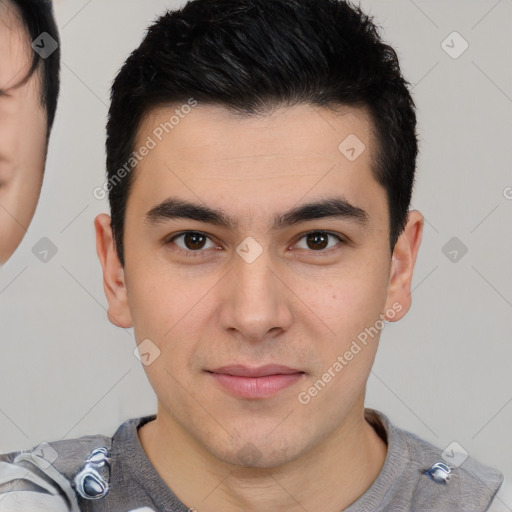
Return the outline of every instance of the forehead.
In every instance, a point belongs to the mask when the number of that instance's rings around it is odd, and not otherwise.
[[[153,132],[160,140],[178,150],[182,159],[207,160],[215,160],[254,156],[252,149],[256,144],[263,153],[272,152],[266,156],[297,156],[328,151],[333,148],[333,143],[345,133],[358,133],[360,138],[370,142],[372,124],[366,110],[340,106],[335,112],[327,109],[303,104],[290,107],[278,107],[266,114],[244,114],[234,113],[221,106],[200,104],[191,108],[181,105],[153,109],[145,116],[138,131],[138,141]],[[173,115],[176,111],[181,115]]]
[[[283,202],[293,202],[310,193],[338,192],[352,199],[355,204],[366,207],[376,193],[384,196],[384,192],[374,178],[372,170],[375,146],[371,118],[364,109],[341,107],[335,112],[325,108],[303,105],[280,107],[266,115],[236,115],[221,106],[199,104],[191,109],[176,105],[153,109],[143,120],[138,130],[134,151],[145,155],[136,166],[130,198],[134,195],[142,196],[148,206],[178,192],[197,201],[198,197],[209,204],[229,201],[232,205],[265,207],[271,203],[273,198]],[[140,151],[145,147],[150,147],[149,151]]]

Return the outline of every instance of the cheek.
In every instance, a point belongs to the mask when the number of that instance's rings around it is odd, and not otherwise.
[[[23,109],[18,115],[12,118],[2,145],[6,150],[2,149],[5,155],[12,163],[7,173],[7,182],[0,192],[0,202],[3,207],[0,212],[0,230],[3,234],[0,249],[0,261],[5,262],[14,251],[21,241],[34,215],[41,189],[45,162],[46,142],[46,120],[43,114],[39,115],[26,115]],[[5,126],[2,122],[2,134],[5,130]]]
[[[4,207],[0,209],[0,231],[2,234],[2,238],[0,242],[0,265],[4,264],[14,252],[21,241],[25,232],[12,218],[5,206],[4,198],[0,194],[0,204]]]
[[[179,360],[180,364],[184,364],[188,353],[193,350],[194,340],[198,338],[200,330],[207,313],[205,309],[207,302],[201,300],[207,287],[192,286],[190,282],[173,274],[176,270],[162,272],[158,269],[149,265],[129,265],[136,272],[130,272],[127,260],[126,269],[130,279],[127,283],[128,306],[133,320],[135,336],[138,344],[145,339],[149,339],[157,345],[166,359],[172,359],[173,363]],[[172,356],[167,355],[172,352]]]
[[[372,258],[361,258],[359,262],[355,262],[323,275],[315,284],[309,283],[303,283],[301,287],[301,296],[306,298],[305,302],[325,325],[326,332],[332,331],[342,339],[353,336],[366,327],[371,326],[383,311],[387,295],[388,271],[386,263],[371,261]]]
[[[138,343],[144,339],[148,338],[159,344],[164,334],[172,325],[175,309],[172,295],[175,290],[165,285],[165,281],[158,281],[155,277],[149,273],[145,274],[140,272],[140,267],[136,269],[136,272],[128,272],[128,261],[126,267],[127,272],[130,276],[130,281],[127,281],[127,289],[128,305],[133,320],[135,336]]]
[[[46,137],[46,114],[35,91],[27,91],[17,100],[20,104],[12,123],[12,132],[11,137],[13,141],[11,156],[15,165],[15,171],[12,176],[11,197],[15,215],[19,222],[28,227],[30,221],[35,210],[41,189],[44,171],[47,144]]]
[[[367,380],[377,352],[379,338],[384,326],[383,315],[386,297],[385,280],[376,275],[367,274],[365,279],[357,274],[335,282],[331,282],[328,293],[321,294],[317,289],[315,310],[322,321],[316,320],[310,315],[317,328],[318,336],[314,337],[315,349],[321,362],[302,389],[298,399],[299,403],[304,404],[314,403],[316,407],[329,410],[331,415],[342,414],[364,395]]]
[[[19,135],[19,150],[20,172],[26,180],[30,180],[36,183],[41,181],[44,165],[46,149],[47,129],[47,121],[46,114],[35,91],[32,91],[24,96],[24,105],[20,112],[19,123],[20,134]]]
[[[194,389],[196,374],[192,364],[200,343],[205,337],[204,320],[206,316],[206,302],[201,302],[201,297],[204,293],[192,293],[189,288],[177,286],[177,279],[172,279],[168,276],[160,276],[155,272],[152,276],[150,271],[131,282],[131,286],[127,287],[130,311],[133,321],[135,338],[140,346],[150,353],[150,364],[144,364],[144,371],[159,400],[171,412],[179,409],[181,417],[194,409],[190,402],[189,393]]]

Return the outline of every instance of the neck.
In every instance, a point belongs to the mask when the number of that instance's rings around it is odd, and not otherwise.
[[[224,511],[231,512],[242,510],[253,512],[266,512],[277,509],[292,512],[302,512],[306,510],[322,510],[326,512],[338,512],[357,500],[373,483],[383,466],[387,450],[386,444],[364,418],[364,406],[362,402],[356,411],[350,414],[342,425],[318,445],[296,459],[277,467],[265,468],[247,468],[225,463],[208,452],[165,412],[159,405],[157,419],[141,427],[138,432],[141,443],[150,461],[166,484],[183,503],[202,512]]]

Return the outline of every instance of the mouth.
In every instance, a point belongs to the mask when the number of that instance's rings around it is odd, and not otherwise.
[[[297,369],[281,365],[271,364],[257,367],[250,367],[242,365],[234,365],[224,366],[207,372],[222,389],[235,396],[248,399],[256,399],[269,397],[290,386],[297,383],[304,378],[305,372]]]

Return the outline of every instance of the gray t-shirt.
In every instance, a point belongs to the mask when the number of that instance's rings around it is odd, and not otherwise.
[[[46,510],[54,512],[74,511],[99,512],[191,512],[195,504],[183,504],[161,478],[144,452],[136,430],[156,416],[129,419],[121,425],[112,438],[96,435],[38,445],[34,449],[0,456],[0,512],[32,512]],[[482,512],[487,511],[503,481],[503,476],[499,471],[483,465],[468,456],[459,466],[462,458],[455,453],[445,454],[447,460],[443,460],[441,450],[411,433],[393,426],[385,415],[372,409],[365,409],[365,416],[388,446],[387,456],[380,474],[367,491],[343,512],[430,512]]]

